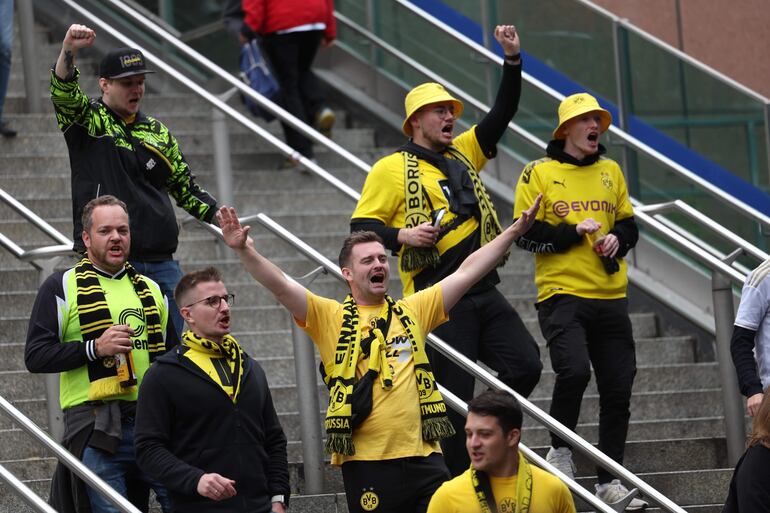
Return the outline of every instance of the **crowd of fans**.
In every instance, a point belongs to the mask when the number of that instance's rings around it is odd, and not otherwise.
[[[67,30],[51,77],[51,99],[70,154],[75,250],[84,255],[73,268],[52,274],[40,288],[30,318],[24,359],[30,372],[60,373],[60,400],[65,422],[64,446],[137,507],[146,510],[150,488],[164,512],[286,512],[290,497],[287,444],[262,367],[231,334],[234,298],[217,268],[183,274],[174,258],[179,232],[169,195],[192,216],[221,227],[225,241],[248,272],[284,306],[317,347],[329,401],[324,422],[326,450],[341,468],[349,512],[575,512],[572,496],[562,481],[530,463],[518,452],[523,413],[511,394],[489,391],[474,398],[474,379],[424,343],[432,331],[465,356],[489,365],[503,382],[526,398],[539,382],[542,366],[539,348],[517,313],[496,287],[512,246],[534,253],[537,315],[556,377],[549,414],[574,431],[592,367],[600,396],[598,449],[622,465],[637,361],[628,310],[626,257],[639,238],[623,173],[599,141],[612,122],[611,115],[588,93],[573,94],[560,102],[557,124],[545,156],[524,166],[515,189],[513,224],[504,229],[480,174],[519,106],[522,63],[519,35],[514,25],[499,25],[493,32],[505,55],[497,96],[489,112],[468,130],[455,134],[464,105],[439,84],[426,82],[405,95],[404,145],[375,163],[365,183],[340,252],[339,265],[351,291],[343,301],[318,296],[292,280],[260,252],[233,207],[221,205],[197,183],[176,139],[162,122],[140,110],[149,69],[139,49],[115,48],[99,63],[99,98],[90,98],[80,90],[76,53],[94,43],[96,32],[77,23]],[[259,36],[282,84],[284,107],[298,118],[328,132],[335,118],[318,92],[311,66],[317,49],[335,39],[332,1],[280,2],[262,1],[231,2],[226,21],[242,43]],[[767,476],[770,408],[763,392],[768,372],[768,261],[747,278],[733,339],[733,357],[754,429],[731,484],[726,511],[767,511],[770,504]],[[117,512],[114,506],[60,463],[52,480],[51,503],[58,511]],[[597,467],[596,497],[619,509],[640,510],[648,506],[607,469]],[[568,478],[575,476],[570,443],[553,434],[546,460]],[[396,256],[404,299],[389,297],[389,252]],[[313,157],[311,142],[285,124],[286,141],[304,156]],[[467,418],[446,407],[437,382],[468,403]],[[4,37],[0,37],[0,101],[4,92]],[[0,135],[13,134],[0,116]]]

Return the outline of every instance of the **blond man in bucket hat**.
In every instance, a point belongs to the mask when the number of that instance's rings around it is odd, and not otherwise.
[[[463,104],[438,83],[423,83],[406,94],[403,133],[411,139],[395,152],[379,160],[372,168],[351,221],[351,231],[372,230],[382,237],[386,248],[398,255],[404,297],[427,288],[454,272],[468,255],[495,237],[500,226],[495,210],[478,175],[489,158],[496,156],[496,145],[517,110],[521,88],[520,40],[515,27],[510,24],[495,27],[495,36],[505,54],[501,81],[495,102],[488,114],[477,124],[460,134],[456,134],[457,122],[463,111]],[[473,360],[481,360],[498,372],[500,379],[523,395],[529,395],[538,382],[542,366],[537,345],[514,309],[496,288],[499,278],[496,271],[492,271],[467,293],[449,313],[449,321],[432,332]],[[465,401],[473,397],[474,379],[442,356],[428,349],[436,380]],[[450,410],[450,418],[458,434],[441,442],[442,450],[453,477],[468,469],[470,462],[465,446],[463,417]]]
[[[600,398],[599,429],[599,449],[622,464],[630,414],[630,398],[636,367],[634,344],[626,299],[627,279],[625,257],[638,241],[638,232],[622,171],[616,162],[602,156],[606,150],[598,141],[612,122],[611,114],[586,92],[564,98],[558,109],[559,121],[546,150],[547,157],[529,163],[520,175],[516,189],[514,215],[516,219],[541,192],[543,205],[532,228],[517,241],[517,246],[535,253],[535,282],[538,288],[537,309],[541,331],[547,343],[556,377],[549,414],[574,431],[577,424],[582,398],[593,366]],[[606,470],[598,468],[597,495],[610,504],[627,499],[628,490]],[[569,445],[553,434],[547,460],[569,476],[575,472]],[[643,509],[648,504],[634,497],[626,507],[627,511]]]

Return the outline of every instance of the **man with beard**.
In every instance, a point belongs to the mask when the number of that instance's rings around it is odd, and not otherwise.
[[[284,513],[290,490],[285,436],[276,413],[264,371],[256,361],[248,356],[230,333],[231,309],[235,295],[228,293],[218,270],[210,267],[184,275],[175,290],[176,299],[189,330],[183,333],[181,346],[158,359],[145,376],[137,406],[136,435],[137,458],[141,468],[167,487],[175,511],[200,512]]]
[[[494,33],[505,54],[501,81],[495,102],[488,114],[476,125],[455,137],[454,130],[464,106],[437,83],[427,83],[416,87],[406,95],[403,132],[411,139],[396,152],[376,162],[367,178],[351,222],[351,231],[370,230],[381,236],[387,249],[398,254],[400,275],[405,297],[434,285],[457,269],[466,257],[495,237],[501,230],[493,204],[478,173],[496,153],[496,145],[517,110],[521,88],[521,65],[519,36],[513,25],[496,26]],[[480,360],[497,372],[499,379],[524,396],[528,396],[537,384],[542,368],[538,347],[517,313],[495,286],[500,280],[496,271],[491,269],[458,302],[449,315],[449,321],[433,332],[472,361]],[[437,380],[461,399],[468,401],[474,394],[475,379],[437,352],[430,352]],[[469,462],[462,434],[465,418],[451,411],[449,417],[458,435],[441,442],[451,475],[458,475],[468,468]]]
[[[424,513],[435,489],[449,477],[437,441],[454,433],[425,351],[425,338],[429,331],[446,320],[447,314],[472,285],[494,268],[516,238],[527,230],[539,206],[539,198],[534,198],[532,204],[513,225],[468,257],[457,270],[429,288],[396,302],[386,294],[390,278],[386,251],[381,239],[374,232],[354,232],[345,239],[338,262],[351,291],[343,303],[318,296],[286,277],[277,266],[258,253],[248,233],[250,227],[241,227],[234,209],[224,207],[217,213],[226,243],[235,250],[248,272],[272,293],[292,314],[296,321],[312,338],[320,353],[324,380],[331,393],[325,421],[326,450],[332,454],[332,464],[341,465],[349,512],[358,513],[375,510],[379,513]]]
[[[635,349],[626,295],[627,283],[625,256],[638,240],[638,231],[623,174],[617,163],[601,156],[605,151],[598,138],[611,125],[611,116],[590,94],[580,93],[564,98],[558,109],[559,123],[547,148],[547,157],[529,163],[522,172],[517,185],[514,218],[538,195],[542,195],[544,204],[532,228],[516,241],[519,247],[535,253],[535,282],[538,288],[537,307],[541,331],[547,342],[556,377],[549,414],[573,431],[577,425],[582,397],[594,368],[600,400],[598,449],[622,465],[630,414],[630,398],[636,370]],[[606,502],[615,503],[628,495],[628,491],[610,472],[598,467],[597,496]],[[570,446],[553,433],[547,461],[569,476],[575,475]],[[642,510],[648,503],[634,497],[626,510]]]
[[[25,362],[29,371],[35,373],[60,373],[60,402],[66,427],[62,444],[108,484],[144,511],[147,507],[147,486],[152,486],[165,513],[172,511],[164,488],[139,470],[134,456],[134,422],[138,389],[151,362],[179,341],[168,319],[167,303],[156,283],[137,273],[127,261],[131,242],[127,206],[114,196],[101,196],[88,202],[83,211],[82,238],[87,254],[73,269],[52,273],[40,288],[31,314],[25,350]],[[57,511],[118,512],[98,491],[88,488],[60,462],[52,481],[51,503]]]

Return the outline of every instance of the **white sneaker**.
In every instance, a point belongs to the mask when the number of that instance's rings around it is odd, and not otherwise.
[[[620,511],[639,511],[648,507],[648,503],[641,499],[634,497],[639,491],[635,489],[630,492],[617,478],[608,483],[595,485],[597,497],[609,505],[617,505]],[[627,503],[623,509],[622,507],[629,495],[633,497]]]
[[[567,447],[555,448],[551,447],[547,454],[546,459],[547,462],[552,465],[564,474],[574,480],[574,475],[576,468],[572,459],[572,451]]]

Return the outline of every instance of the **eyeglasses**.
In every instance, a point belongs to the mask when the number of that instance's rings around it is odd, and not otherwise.
[[[217,295],[213,295],[195,302],[189,304],[184,307],[189,307],[200,303],[204,303],[208,306],[212,308],[219,308],[221,305],[221,301],[224,300],[228,306],[233,306],[234,302],[234,294],[228,294],[221,296]]]

